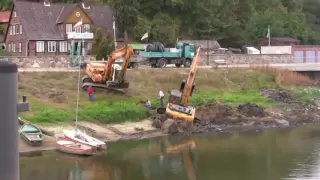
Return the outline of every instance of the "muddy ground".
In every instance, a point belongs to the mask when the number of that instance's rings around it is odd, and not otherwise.
[[[168,128],[167,132],[172,134],[179,133],[198,133],[221,132],[261,131],[261,130],[269,128],[280,128],[292,126],[297,126],[309,123],[318,122],[320,116],[319,107],[316,103],[309,101],[299,101],[286,90],[265,88],[261,90],[260,95],[272,99],[277,102],[278,105],[268,108],[264,108],[257,105],[257,104],[248,102],[241,104],[235,108],[232,107],[217,101],[198,107],[196,112],[196,116],[199,121],[191,126],[182,128],[180,124],[180,128],[172,127],[169,125],[163,125],[163,120],[168,117],[154,113],[153,118],[153,126],[161,129]]]

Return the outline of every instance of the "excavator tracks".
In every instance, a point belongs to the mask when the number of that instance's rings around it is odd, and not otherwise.
[[[128,87],[129,83],[127,83],[121,84],[117,86],[116,84],[112,85],[103,84],[95,83],[87,76],[84,76],[82,79],[82,88],[85,92],[89,86],[90,86],[95,89],[104,89],[112,91],[117,93],[126,94],[126,90]]]

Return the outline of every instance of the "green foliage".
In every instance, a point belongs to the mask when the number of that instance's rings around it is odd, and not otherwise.
[[[164,43],[171,43],[179,37],[181,39],[217,39],[229,38],[238,43],[256,43],[258,39],[266,37],[267,27],[271,25],[271,36],[281,36],[296,37],[306,44],[315,44],[320,43],[320,36],[318,32],[320,29],[320,0],[237,0],[227,1],[215,0],[205,1],[183,0],[89,0],[90,3],[105,4],[111,5],[116,11],[115,12],[119,33],[117,34],[124,34],[126,41],[128,32],[135,40],[140,40],[141,36],[147,31],[149,32],[150,41],[161,41]],[[12,0],[4,0],[0,2],[0,10],[7,10],[11,8]],[[71,3],[82,2],[79,0],[53,0],[54,2]]]
[[[98,60],[101,60],[102,58],[106,59],[108,55],[114,48],[113,40],[112,39],[109,34],[106,33],[103,29],[99,28],[94,28],[94,38],[91,51],[90,54],[95,55]]]
[[[79,118],[83,120],[94,121],[98,121],[104,123],[120,123],[126,121],[137,121],[148,117],[149,115],[148,111],[145,108],[137,107],[134,101],[130,100],[124,101],[98,101],[94,103],[86,105],[85,107],[81,109],[79,116]]]
[[[271,25],[271,36],[275,36],[279,37],[286,36],[290,35],[292,37],[299,38],[299,39],[307,41],[309,33],[309,28],[304,19],[304,15],[290,12],[285,12],[278,10],[267,10],[260,13],[254,13],[250,18],[247,23],[245,28],[246,30],[244,35],[247,42],[251,43],[255,42],[262,37],[266,37],[267,33],[267,29],[268,25]]]
[[[155,15],[152,22],[152,26],[151,30],[152,34],[152,39],[160,42],[173,43],[175,42],[178,35],[178,30],[179,26],[169,14],[159,13]]]

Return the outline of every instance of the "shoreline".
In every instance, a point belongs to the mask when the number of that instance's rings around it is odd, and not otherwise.
[[[315,121],[313,122],[303,122],[296,124],[291,124],[281,125],[275,126],[275,124],[271,124],[267,126],[262,126],[258,124],[245,125],[227,125],[216,127],[210,131],[204,132],[200,132],[192,133],[193,136],[210,136],[225,137],[229,137],[234,135],[247,136],[253,136],[258,135],[266,131],[273,130],[279,131],[289,129],[293,129],[309,125],[315,125],[320,124],[320,121]],[[165,133],[159,129],[150,130],[132,133],[130,134],[121,135],[116,139],[110,139],[110,137],[107,138],[105,134],[103,139],[102,134],[96,133],[87,133],[102,140],[107,143],[107,147],[109,142],[118,142],[128,140],[139,140],[159,137],[164,136],[170,136],[170,134]],[[45,136],[44,142],[42,146],[34,147],[30,146],[20,138],[19,143],[19,156],[33,156],[40,155],[44,152],[58,151],[58,147],[55,142],[55,138],[53,137]],[[84,129],[83,127],[79,129]],[[108,147],[106,151],[108,151]]]
[[[252,135],[260,133],[270,129],[274,129],[293,128],[308,124],[315,124],[320,123],[320,116],[319,105],[311,101],[301,101],[294,98],[287,92],[279,90],[269,89],[262,89],[261,94],[278,102],[277,106],[266,108],[261,107],[254,103],[242,103],[235,108],[218,101],[211,102],[197,107],[197,118],[202,120],[181,132],[176,128],[167,128],[174,130],[163,131],[162,127],[163,119],[167,117],[154,112],[150,118],[137,122],[129,122],[114,124],[95,123],[87,121],[78,121],[77,126],[80,130],[84,130],[88,134],[105,142],[115,142],[123,140],[137,140],[150,138],[169,135],[177,133],[179,134],[196,135],[214,134],[226,136],[238,133],[240,135]],[[34,152],[38,152],[58,149],[54,137],[46,136],[42,146],[37,147],[27,146],[20,139],[19,150],[20,154],[26,154]],[[53,125],[46,124],[38,127],[54,132],[54,136],[58,136],[62,134],[62,129],[75,129],[75,121],[71,124]]]

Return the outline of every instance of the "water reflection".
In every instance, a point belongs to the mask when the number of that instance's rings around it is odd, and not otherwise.
[[[108,154],[97,157],[81,158],[55,153],[50,153],[40,157],[23,157],[20,162],[21,180],[60,180],[64,179],[69,180],[144,180],[210,180],[214,179],[233,180],[306,180],[320,179],[320,135],[319,131],[315,131],[318,127],[315,126],[310,129],[306,127],[302,128],[275,132],[269,131],[260,134],[248,136],[234,135],[228,138],[224,138],[212,136],[198,137],[163,137],[150,140],[136,141],[132,141],[117,143],[110,143]]]

